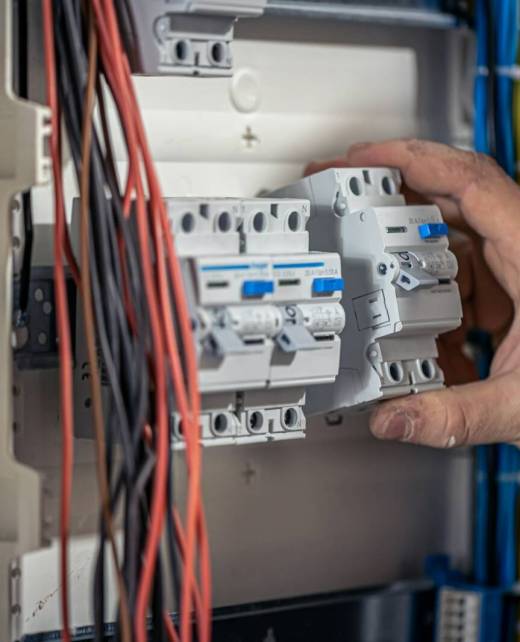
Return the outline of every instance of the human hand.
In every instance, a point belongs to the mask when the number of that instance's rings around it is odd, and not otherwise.
[[[401,171],[405,185],[404,190],[408,203],[427,202],[438,204],[451,228],[458,231],[450,239],[450,248],[456,253],[459,263],[458,280],[463,303],[464,319],[462,328],[442,336],[439,345],[440,360],[449,383],[460,383],[476,378],[474,367],[462,350],[467,330],[476,327],[488,331],[498,344],[489,378],[485,381],[452,386],[445,389],[392,400],[381,404],[373,413],[370,422],[371,431],[378,437],[440,447],[493,442],[520,442],[520,225],[520,189],[489,157],[430,142],[413,140],[398,140],[380,143],[355,145],[342,159],[309,165],[307,174],[336,166],[375,166],[396,167]]]

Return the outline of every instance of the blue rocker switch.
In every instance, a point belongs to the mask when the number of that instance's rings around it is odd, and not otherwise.
[[[419,234],[422,239],[430,239],[437,238],[448,235],[448,225],[445,223],[428,223],[419,225]]]
[[[322,277],[320,278],[316,278],[313,280],[312,289],[314,294],[332,294],[337,291],[342,291],[344,288],[344,281],[342,278],[330,277],[328,278]]]
[[[274,289],[274,285],[273,281],[267,280],[248,280],[244,282],[242,288],[242,293],[244,297],[249,298],[258,298],[264,296],[265,294],[269,294],[273,293]]]

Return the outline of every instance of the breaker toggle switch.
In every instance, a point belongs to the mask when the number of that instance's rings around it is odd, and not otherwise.
[[[282,331],[276,337],[276,342],[281,349],[285,352],[296,352],[300,350],[305,350],[316,349],[320,347],[311,333],[305,326],[305,321],[303,312],[296,306],[286,306],[284,313],[284,323]]]
[[[447,236],[449,231],[447,223],[428,223],[419,225],[419,234],[422,240],[439,238],[443,236]]]

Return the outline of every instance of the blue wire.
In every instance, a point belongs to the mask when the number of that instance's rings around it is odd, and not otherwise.
[[[503,444],[498,447],[498,480],[497,503],[497,538],[498,580],[501,587],[508,589],[516,582],[516,514],[517,484],[516,477],[518,469],[518,449],[514,446]]]
[[[517,579],[517,564],[516,523],[518,486],[517,478],[520,467],[520,455],[517,447],[505,444],[498,446],[497,479],[497,512],[496,541],[497,579],[502,588],[509,589]],[[516,171],[513,119],[513,79],[497,72],[495,84],[496,97],[495,114],[495,135],[497,160],[510,176],[514,176]],[[496,67],[508,69],[515,65],[518,47],[518,0],[494,0],[493,5],[495,53]]]
[[[489,113],[488,96],[489,61],[488,38],[488,21],[487,0],[475,0],[475,26],[477,42],[476,61],[476,70],[474,86],[474,146],[476,151],[489,154],[490,150],[488,126]],[[476,473],[473,569],[475,581],[481,585],[488,584],[490,580],[488,563],[490,504],[490,447],[482,446],[476,448]],[[491,357],[487,355],[484,347],[479,369],[481,378],[487,376]],[[478,338],[484,342],[483,337]]]
[[[487,585],[490,581],[488,559],[488,549],[489,543],[488,532],[490,515],[489,514],[489,492],[490,478],[489,471],[490,467],[489,462],[490,449],[486,446],[480,446],[476,448],[476,479],[475,522],[474,551],[474,578],[476,583],[480,585]]]
[[[496,136],[496,154],[498,162],[510,176],[515,176],[515,155],[512,104],[513,96],[513,79],[501,73],[497,73],[495,86],[496,96],[495,124]],[[493,10],[495,26],[494,36],[495,44],[495,59],[497,68],[509,69],[516,63],[517,39],[517,0],[496,0],[493,4]]]
[[[489,73],[488,68],[489,63],[488,40],[488,29],[486,5],[486,0],[476,0],[475,7],[475,23],[477,40],[476,71],[474,87],[474,144],[476,151],[486,153],[490,152],[488,132],[488,77]]]

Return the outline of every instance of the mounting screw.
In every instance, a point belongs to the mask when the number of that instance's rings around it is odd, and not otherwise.
[[[388,270],[387,265],[383,263],[379,263],[377,267],[377,269],[378,273],[385,276]]]

